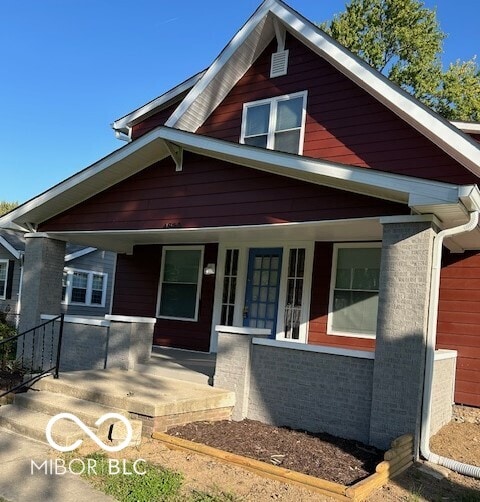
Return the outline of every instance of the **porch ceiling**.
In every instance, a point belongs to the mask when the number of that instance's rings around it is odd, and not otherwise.
[[[98,231],[94,232],[84,231],[48,232],[49,237],[87,246],[91,246],[120,253],[131,253],[134,245],[165,244],[188,244],[195,243],[252,241],[265,243],[272,242],[301,241],[332,241],[337,242],[382,240],[382,226],[379,218],[362,218],[358,219],[339,220],[299,223],[289,223],[269,225],[257,225],[236,227],[170,229]]]

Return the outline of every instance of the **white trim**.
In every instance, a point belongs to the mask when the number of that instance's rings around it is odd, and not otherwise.
[[[183,321],[192,322],[198,322],[199,307],[202,285],[203,273],[204,251],[204,245],[198,246],[168,246],[162,246],[161,267],[159,281],[156,310],[156,314],[158,318],[162,319]],[[196,300],[194,318],[188,318],[176,317],[160,315],[161,299],[165,261],[165,256],[167,251],[200,251],[199,268],[197,277]]]
[[[339,336],[356,338],[375,339],[377,334],[343,332],[334,330],[332,326],[333,322],[333,309],[334,293],[336,280],[338,253],[338,249],[351,248],[356,248],[360,249],[367,248],[382,248],[382,242],[351,242],[349,243],[334,243],[333,248],[332,264],[331,269],[330,285],[327,324],[327,330],[326,334],[330,336]]]
[[[373,352],[342,348],[340,347],[333,347],[317,345],[298,344],[298,343],[277,340],[258,338],[253,338],[252,344],[273,347],[283,349],[298,350],[308,352],[350,357],[364,359],[375,360],[375,353]]]
[[[155,324],[158,320],[155,318],[145,317],[129,316],[109,314],[105,314],[105,319],[113,322],[132,323],[136,323]]]
[[[71,261],[80,257],[84,256],[97,250],[97,248],[93,247],[87,247],[85,248],[73,253],[71,253],[65,256],[65,262]]]
[[[64,318],[64,322],[67,323],[88,325],[95,326],[110,327],[110,321],[100,318],[93,318],[76,316],[66,315]],[[58,317],[54,315],[42,314],[41,317],[42,320],[51,320]]]
[[[436,349],[434,355],[434,360],[437,361],[444,360],[453,359],[457,358],[458,354],[459,353],[455,350],[445,349]]]
[[[5,273],[4,288],[3,293],[0,292],[0,300],[6,300],[6,294],[8,285],[9,265],[9,260],[7,259],[0,259],[0,264],[5,263],[6,265]]]
[[[441,228],[442,224],[436,216],[432,214],[426,214],[424,215],[408,215],[386,216],[380,217],[379,221],[382,225],[389,224],[414,223],[429,222],[434,223],[437,227]]]
[[[278,103],[280,102],[294,100],[292,99],[302,98],[301,124],[299,130],[299,142],[297,152],[298,156],[303,154],[306,118],[306,106],[308,95],[308,91],[304,90],[299,92],[267,98],[255,101],[245,102],[243,105],[241,131],[239,142],[241,144],[245,144],[245,137],[247,122],[247,117],[248,109],[267,104],[270,105],[269,113],[268,128],[266,135],[267,139],[266,149],[271,150],[275,150],[274,147],[275,133],[276,133]],[[298,130],[295,128],[291,130]]]
[[[150,113],[172,101],[193,87],[201,78],[205,74],[206,70],[204,70],[186,80],[155,99],[137,109],[121,118],[114,121],[111,126],[114,130],[118,130],[124,132],[128,131],[130,136],[132,125],[137,122]]]
[[[268,336],[271,334],[271,330],[262,328],[238,327],[232,326],[216,325],[214,329],[219,333],[224,333],[244,335],[264,336]]]
[[[61,304],[76,306],[98,308],[104,308],[106,303],[106,295],[108,287],[108,273],[91,270],[86,270],[73,267],[64,267],[63,272],[67,274],[65,297]],[[75,273],[87,274],[87,286],[85,289],[85,302],[75,302],[71,300],[73,287],[73,282],[72,278]],[[91,299],[93,290],[93,278],[95,275],[102,276],[103,280],[102,285],[102,294],[101,303],[92,303]]]
[[[470,134],[480,134],[480,123],[467,122],[461,121],[451,121],[452,126],[453,125],[465,133]]]
[[[15,259],[19,260],[21,256],[22,252],[14,248],[4,237],[0,235],[0,245],[4,247]]]

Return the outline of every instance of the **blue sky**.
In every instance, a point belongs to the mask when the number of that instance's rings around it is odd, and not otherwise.
[[[134,0],[14,0],[3,3],[0,15],[0,168],[0,200],[24,202],[125,144],[115,139],[109,124],[208,66],[258,6],[261,0],[242,0],[234,3],[218,0],[188,1]],[[436,7],[442,30],[449,35],[445,43],[444,62],[470,58],[480,52],[480,31],[478,27],[477,0],[424,0],[426,7]],[[344,10],[345,0],[289,0],[289,4],[312,21],[319,22],[333,18],[334,13]]]

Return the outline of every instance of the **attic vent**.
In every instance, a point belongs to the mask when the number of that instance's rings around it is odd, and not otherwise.
[[[288,58],[289,50],[282,50],[284,51],[277,52],[272,54],[271,63],[271,67],[270,78],[281,76],[287,74],[288,64]]]

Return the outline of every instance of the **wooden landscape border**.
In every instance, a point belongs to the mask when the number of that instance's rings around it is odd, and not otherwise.
[[[377,465],[375,473],[349,487],[341,484],[325,480],[253,459],[231,453],[215,448],[155,431],[152,435],[154,439],[159,440],[171,449],[187,451],[209,456],[217,460],[249,470],[261,476],[302,487],[330,497],[337,500],[348,501],[363,501],[376,489],[384,485],[391,479],[407,469],[413,464],[413,436],[409,434],[401,436],[392,442],[391,447],[384,455],[384,460]]]

